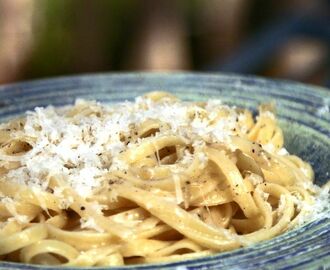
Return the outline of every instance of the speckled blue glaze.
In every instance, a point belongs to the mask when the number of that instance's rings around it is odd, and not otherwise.
[[[136,96],[152,90],[166,90],[172,92],[184,100],[203,100],[215,98],[220,98],[226,103],[248,108],[254,110],[261,102],[276,101],[277,114],[284,132],[286,141],[285,146],[290,152],[300,156],[312,164],[315,171],[317,185],[324,183],[330,178],[330,115],[329,111],[330,99],[330,90],[291,82],[270,80],[249,76],[243,76],[219,74],[183,73],[123,73],[113,74],[107,74],[76,76],[26,82],[4,86],[0,87],[0,122],[5,121],[37,106],[45,106],[51,104],[59,106],[73,103],[76,98],[95,99],[102,102],[111,103],[126,100],[131,100]],[[197,259],[171,263],[120,267],[111,269],[242,269],[330,269],[330,212],[325,216],[275,238],[252,246]],[[0,262],[0,269],[57,269],[51,267],[39,266]],[[110,269],[108,268],[91,268],[95,269]],[[322,113],[321,107],[325,108]]]

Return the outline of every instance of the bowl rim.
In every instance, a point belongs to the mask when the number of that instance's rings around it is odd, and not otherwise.
[[[179,75],[208,77],[206,76],[215,77],[220,77],[230,79],[250,79],[256,82],[261,83],[275,83],[280,86],[296,86],[304,88],[311,88],[322,93],[330,96],[330,88],[325,87],[323,86],[306,83],[289,79],[274,77],[270,78],[262,76],[251,74],[240,74],[228,72],[188,71],[183,70],[173,71],[168,71],[113,71],[95,72],[91,72],[75,74],[71,74],[57,75],[46,77],[35,78],[0,84],[0,91],[6,90],[6,88],[29,85],[33,86],[33,84],[54,83],[60,81],[64,81],[74,79],[82,79],[91,78],[93,79],[105,77],[116,77],[139,76],[149,77],[156,76],[177,76]]]

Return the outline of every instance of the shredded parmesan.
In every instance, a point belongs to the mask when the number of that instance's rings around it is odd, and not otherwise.
[[[284,156],[289,154],[289,153],[286,148],[282,147],[284,148],[279,149],[277,153],[279,155]]]
[[[27,224],[29,221],[28,216],[24,215],[18,214],[15,206],[14,200],[8,197],[5,197],[0,199],[0,202],[4,204],[9,213],[13,216],[13,220],[17,221],[20,224]]]
[[[104,230],[96,224],[96,223],[93,217],[89,217],[85,218],[82,218],[80,219],[81,227],[82,228],[84,229],[85,228],[97,231],[98,232],[102,232],[100,233],[104,232]]]
[[[22,157],[7,156],[12,160],[21,162],[21,167],[10,171],[7,176],[10,180],[32,187],[36,190],[44,190],[48,187],[47,176],[54,174],[59,174],[81,196],[85,198],[91,196],[94,190],[100,187],[102,175],[110,171],[128,168],[128,164],[118,158],[118,154],[128,148],[134,146],[134,141],[127,145],[121,140],[121,136],[128,136],[131,124],[138,125],[149,119],[158,119],[172,127],[168,132],[181,136],[189,141],[195,146],[202,147],[206,143],[223,142],[228,141],[236,122],[236,118],[240,116],[234,109],[221,104],[221,101],[211,100],[205,106],[206,113],[211,117],[203,117],[203,110],[194,109],[195,115],[191,119],[189,104],[180,102],[172,103],[164,102],[160,104],[145,98],[138,98],[133,102],[125,102],[110,107],[94,102],[89,102],[82,100],[77,100],[75,106],[83,110],[93,110],[99,112],[102,116],[97,116],[92,113],[86,115],[82,113],[72,117],[67,115],[68,108],[57,110],[51,106],[44,108],[38,108],[28,113],[24,128],[25,136],[30,137],[34,147]],[[212,113],[220,109],[226,112],[227,116],[213,124]],[[191,157],[186,153],[182,162],[189,164]],[[202,163],[206,163],[206,156],[199,153],[199,158]],[[62,208],[70,206],[70,201],[62,202]],[[181,194],[177,187],[177,195]],[[58,192],[54,193],[59,196]]]

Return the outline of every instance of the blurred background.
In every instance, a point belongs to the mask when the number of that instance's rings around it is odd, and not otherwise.
[[[47,0],[0,0],[0,83],[7,83],[22,80],[63,75],[108,71],[163,70],[218,71],[260,75],[269,77],[291,79],[330,87],[330,0],[201,0]]]

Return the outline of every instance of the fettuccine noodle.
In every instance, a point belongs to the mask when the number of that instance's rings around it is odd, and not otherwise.
[[[151,92],[133,102],[105,105],[92,101],[77,100],[74,106],[57,109],[52,107],[38,108],[22,117],[0,125],[0,260],[36,264],[75,266],[109,266],[140,263],[149,263],[188,259],[243,247],[272,238],[304,222],[314,212],[318,194],[329,192],[329,183],[322,189],[313,184],[314,173],[310,165],[296,156],[289,154],[283,146],[283,133],[278,125],[272,104],[260,106],[258,115],[255,119],[250,111],[227,106],[216,100],[204,102],[183,102],[167,92]]]

